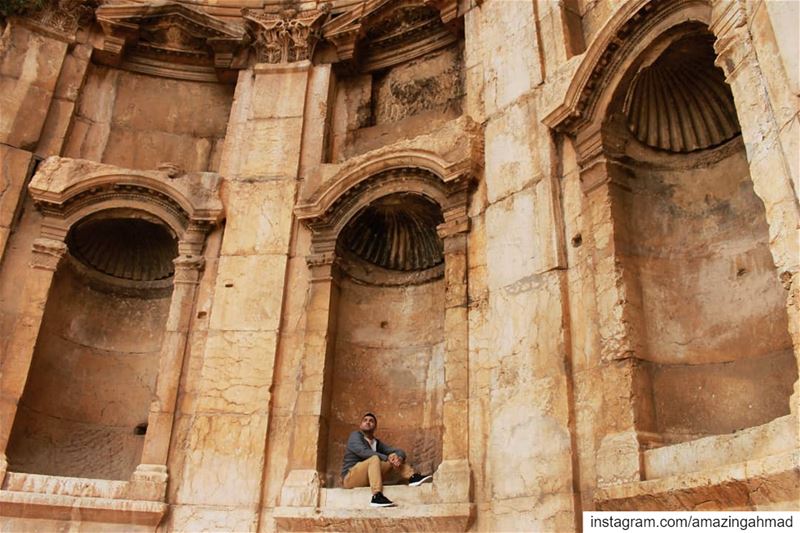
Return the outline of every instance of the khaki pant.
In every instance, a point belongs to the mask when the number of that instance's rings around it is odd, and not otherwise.
[[[383,491],[383,481],[394,482],[402,480],[407,481],[414,473],[413,468],[404,462],[400,467],[396,469],[387,461],[381,461],[379,457],[376,455],[354,465],[348,472],[343,481],[343,485],[347,489],[370,486],[373,494]]]

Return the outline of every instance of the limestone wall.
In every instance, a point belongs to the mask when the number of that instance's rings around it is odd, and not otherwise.
[[[582,510],[797,509],[798,348],[800,341],[800,252],[797,245],[800,119],[790,8],[770,2],[605,0],[477,0],[394,5],[340,0],[327,13],[312,12],[323,38],[316,48],[292,41],[279,50],[256,43],[270,17],[300,17],[317,2],[297,2],[301,14],[279,11],[277,2],[226,1],[185,4],[140,20],[135,40],[121,7],[109,5],[104,23],[82,23],[68,35],[44,22],[8,19],[0,41],[0,427],[15,433],[7,449],[8,471],[130,480],[139,449],[131,427],[146,418],[158,364],[175,377],[168,394],[154,404],[164,464],[143,465],[169,477],[158,493],[103,493],[107,512],[80,523],[166,532],[204,530],[411,529],[493,531],[578,531]],[[60,266],[48,298],[48,251],[34,248],[42,237],[58,243],[60,227],[43,223],[56,207],[33,204],[25,185],[37,156],[60,155],[148,171],[167,161],[187,171],[219,171],[225,219],[183,243],[203,266],[196,281],[183,279],[179,324],[166,315],[170,300],[109,296],[90,289]],[[670,152],[674,130],[655,119],[626,126],[636,80],[682,32],[705,40],[704,57],[734,128],[705,146]],[[435,201],[442,216],[428,230],[442,240],[441,275],[391,284],[351,275],[338,238],[351,218],[388,196],[412,192]],[[437,469],[434,483],[416,492],[397,486],[398,516],[361,508],[361,493],[336,490],[344,439],[365,409],[376,410],[381,438],[405,448],[421,470]],[[116,428],[126,444],[61,464],[54,453],[79,454],[69,431],[40,421],[67,406],[70,416]],[[13,518],[11,528],[72,527],[78,522],[45,504],[20,503],[21,492],[6,483],[0,501],[47,523]],[[126,58],[155,43],[175,53],[148,74],[131,70]],[[69,484],[55,478],[26,485],[40,499],[68,497],[45,492]],[[656,99],[665,118],[687,93],[675,90]],[[161,321],[171,328],[168,360],[156,356]],[[62,393],[75,401],[35,393],[66,379]],[[20,435],[35,437],[44,455],[31,456]],[[20,404],[7,392],[27,380],[29,385]],[[112,189],[116,208],[126,205],[127,188]],[[181,178],[180,169],[171,168],[159,185]],[[76,206],[100,193],[88,186]],[[121,404],[111,399],[120,389],[132,391]],[[24,354],[38,346],[28,369]],[[152,504],[163,510],[128,512]]]
[[[448,120],[460,115],[464,93],[463,84],[463,51],[459,45],[454,45],[408,62],[372,73],[337,77],[333,102],[330,137],[330,162],[341,162],[350,157],[400,141],[422,135]]]
[[[342,459],[347,438],[365,411],[381,413],[379,420],[380,436],[388,443],[406,450],[418,470],[432,473],[441,461],[442,401],[444,382],[443,352],[444,288],[442,280],[411,287],[376,287],[343,280],[336,312],[337,318],[328,449],[328,486],[335,486],[340,475]]]
[[[63,156],[95,160],[128,168],[151,169],[164,162],[171,162],[188,171],[217,171],[233,96],[233,87],[229,85],[176,80],[139,74],[101,66],[91,65],[88,70],[65,146]]]
[[[26,387],[20,405],[8,450],[10,468],[17,472],[104,479],[128,479],[139,462],[145,433],[137,434],[136,426],[147,423],[147,411],[155,386],[163,326],[169,304],[169,294],[144,299],[94,290],[67,263],[54,280]]]

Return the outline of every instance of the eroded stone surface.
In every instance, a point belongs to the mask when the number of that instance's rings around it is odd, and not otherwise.
[[[59,26],[58,6],[0,22],[0,530],[200,531],[353,530],[576,531],[584,510],[798,510],[800,287],[797,62],[792,2],[436,1],[421,4],[308,0],[277,8],[231,2],[157,3],[157,16],[135,21],[136,31],[107,18],[123,5]],[[338,489],[344,440],[366,410],[377,412],[379,437],[406,449],[414,467],[435,472],[434,483],[417,488],[388,486],[398,509],[368,509],[369,489]],[[101,238],[75,238],[74,226],[106,218],[161,224],[169,245],[137,232],[97,251]],[[142,278],[142,262],[161,265],[162,279]],[[135,262],[124,252],[131,237],[138,241]],[[705,87],[690,94],[673,83]],[[75,8],[90,15],[91,1]]]

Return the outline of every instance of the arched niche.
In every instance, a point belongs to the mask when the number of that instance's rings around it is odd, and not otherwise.
[[[438,479],[445,479],[453,501],[469,501],[469,468],[467,462],[467,369],[466,264],[467,201],[471,174],[469,161],[448,162],[428,152],[411,151],[402,153],[384,153],[349,167],[294,211],[312,233],[311,255],[306,259],[312,274],[307,306],[306,341],[292,441],[304,446],[293,446],[289,473],[282,492],[281,506],[287,508],[319,505],[320,478],[327,478],[325,486],[337,485],[343,452],[342,444],[366,408],[378,411],[380,433],[407,449],[420,467],[437,468]]]
[[[790,412],[792,385],[797,379],[797,355],[787,328],[794,310],[780,282],[796,269],[796,243],[782,221],[797,216],[782,208],[789,176],[765,176],[765,163],[747,138],[764,124],[754,124],[749,109],[752,99],[740,79],[760,80],[759,67],[744,29],[742,6],[698,0],[651,2],[639,0],[623,5],[589,47],[561,103],[543,122],[571,139],[577,155],[583,197],[582,214],[585,232],[590,234],[587,251],[594,272],[600,355],[597,368],[604,397],[621,396],[624,400],[607,405],[597,450],[597,483],[602,486],[647,479],[650,464],[644,450],[765,424]],[[768,157],[771,168],[785,168],[778,151]],[[658,478],[671,469],[653,468]]]
[[[128,480],[139,464],[146,434],[150,403],[154,395],[165,325],[168,315],[178,246],[175,234],[163,221],[142,211],[130,209],[114,209],[95,213],[79,221],[71,227],[66,239],[67,251],[54,274],[35,347],[27,382],[19,404],[7,451],[10,471],[73,477]]]
[[[334,313],[331,393],[325,486],[336,486],[339,480],[344,447],[354,425],[366,411],[379,413],[380,434],[383,439],[407,451],[417,471],[433,472],[442,460],[445,331],[444,248],[435,228],[444,221],[439,205],[425,196],[406,193],[394,193],[376,199],[364,206],[344,227],[337,240],[336,252],[338,297]]]
[[[715,65],[714,38],[705,25],[689,23],[675,26],[657,38],[640,55],[610,101],[602,129],[607,156],[619,165],[619,208],[614,215],[616,257],[630,274],[630,298],[638,308],[633,317],[638,336],[637,357],[643,361],[652,396],[652,418],[649,429],[657,437],[650,445],[671,444],[758,426],[789,414],[792,388],[798,374],[788,323],[785,294],[769,248],[769,231],[763,202],[755,193],[733,98],[722,70]]]
[[[80,160],[51,157],[40,166],[28,189],[41,216],[40,237],[33,241],[31,267],[20,290],[22,301],[27,302],[9,340],[2,379],[2,420],[0,474],[10,477],[13,486],[24,486],[26,474],[85,477],[98,498],[164,501],[167,475],[166,465],[178,385],[198,278],[202,271],[205,236],[222,218],[218,175],[210,173],[183,174],[173,171],[137,171]],[[147,507],[148,520],[157,521],[164,511],[163,504]],[[109,491],[109,485],[91,482],[92,478],[126,480]],[[47,495],[48,483],[40,483],[41,489]]]

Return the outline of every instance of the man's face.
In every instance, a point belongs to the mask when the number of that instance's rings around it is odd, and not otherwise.
[[[362,419],[360,425],[360,430],[366,432],[371,432],[375,430],[377,424],[376,419],[369,415],[365,415]]]

